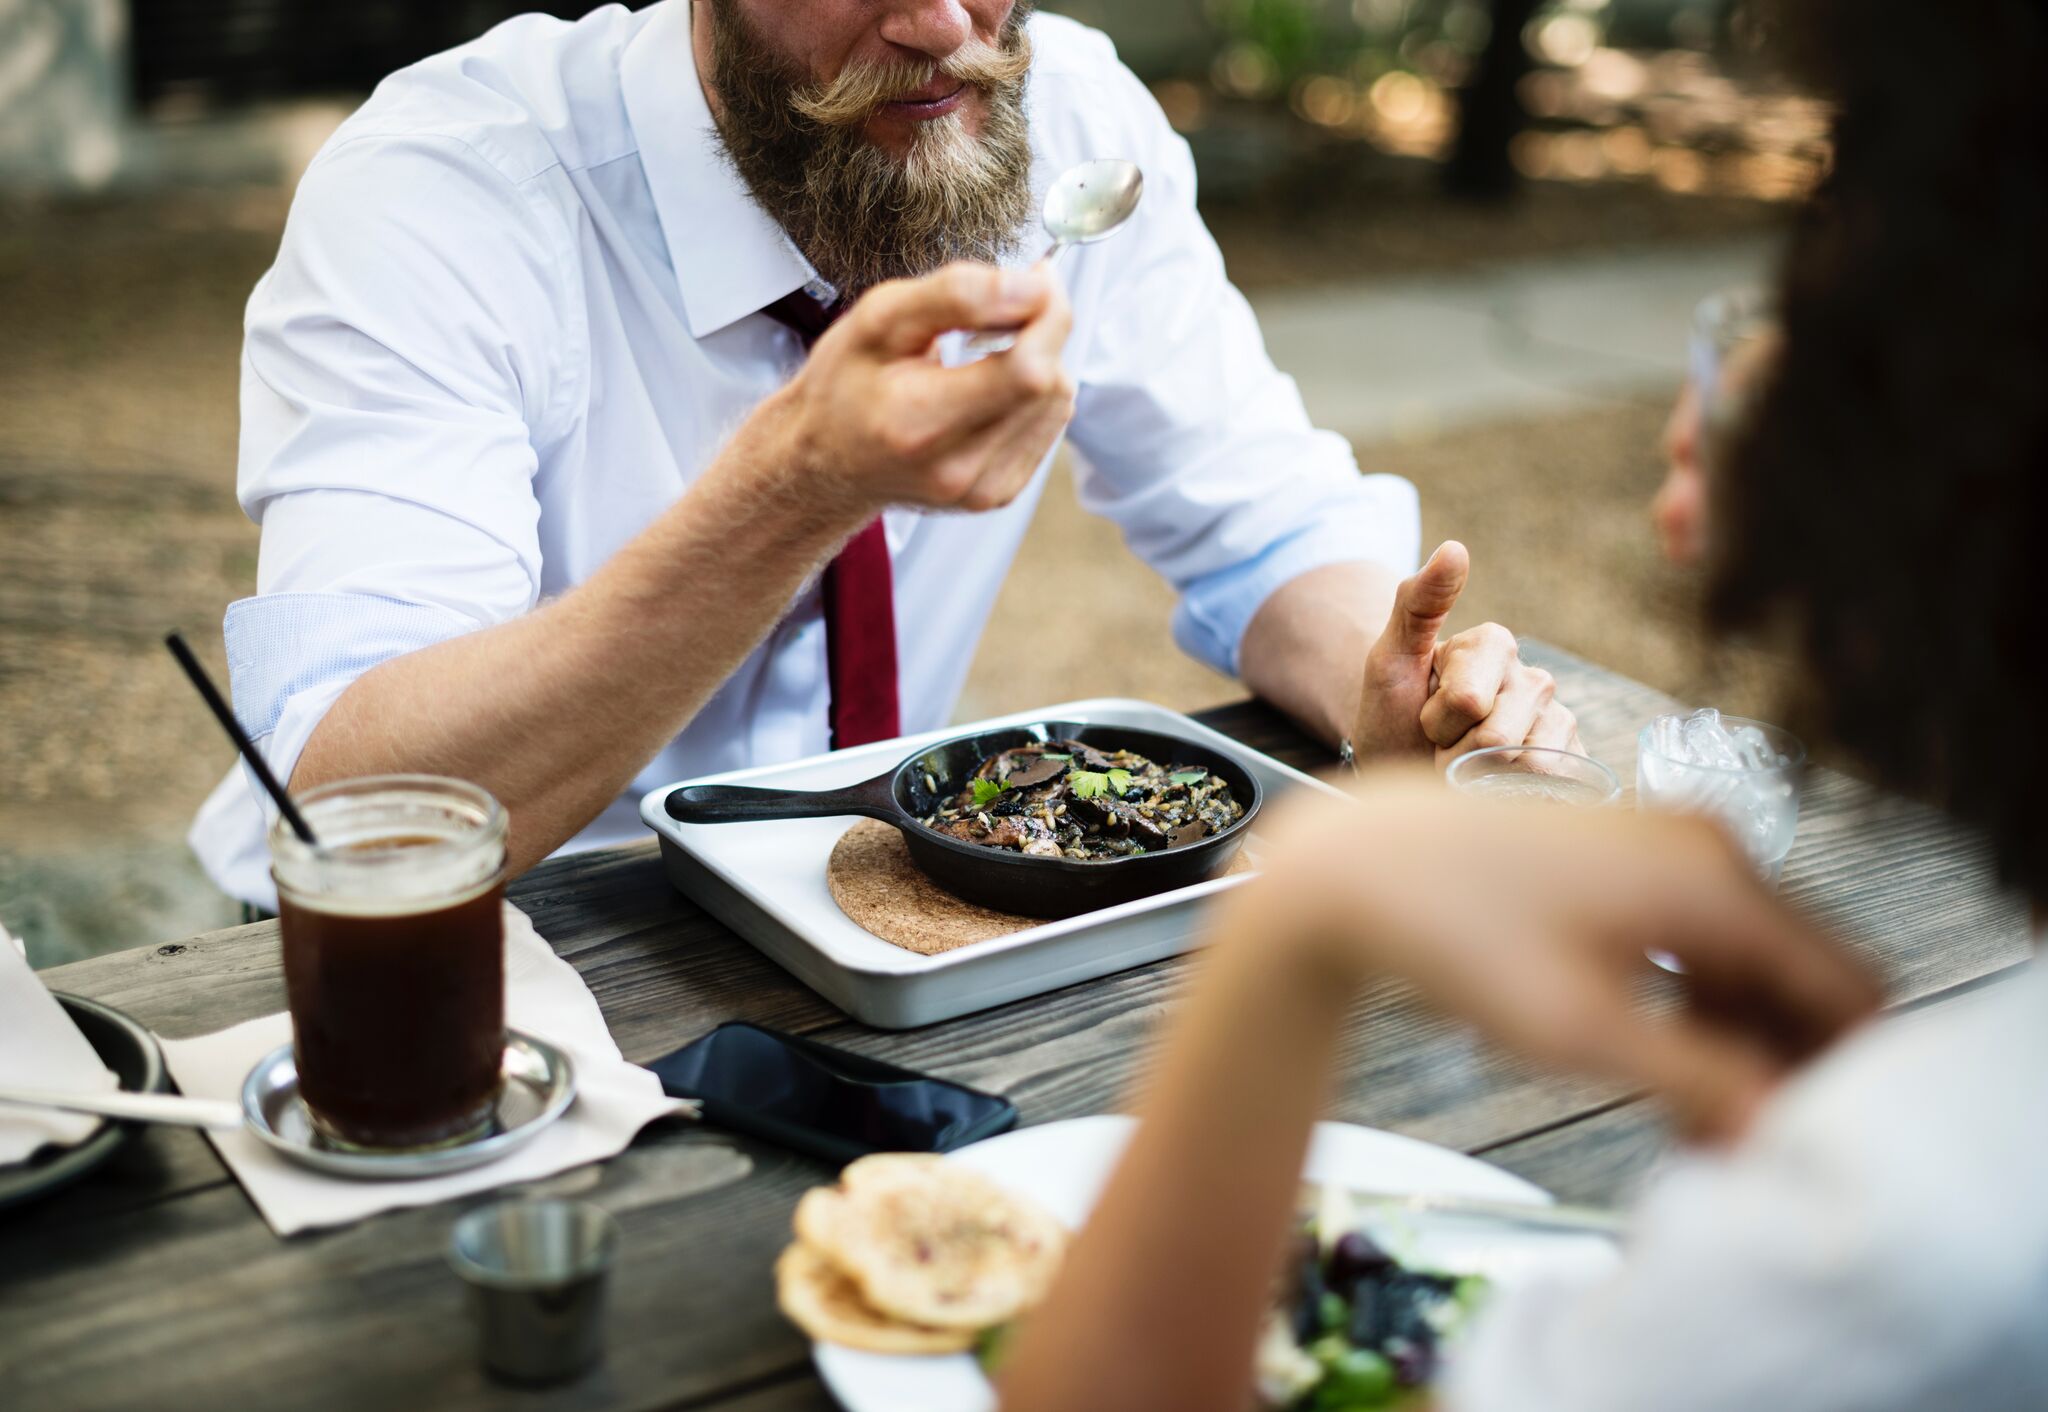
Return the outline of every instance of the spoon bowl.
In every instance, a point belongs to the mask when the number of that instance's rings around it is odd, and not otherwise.
[[[1123,159],[1098,159],[1071,166],[1046,191],[1040,220],[1054,242],[1043,258],[1050,265],[1070,246],[1102,241],[1125,225],[1143,200],[1144,178],[1136,163]],[[1015,344],[1017,329],[988,329],[966,338],[962,351],[969,355],[986,355],[1006,351]]]
[[[1103,159],[1078,164],[1064,172],[1047,191],[1042,210],[1043,227],[1054,239],[1054,253],[1068,245],[1092,243],[1115,233],[1136,211],[1142,198],[1144,185],[1143,173],[1135,163],[1121,159]]]

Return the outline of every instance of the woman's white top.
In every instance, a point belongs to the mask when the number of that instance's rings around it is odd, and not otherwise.
[[[1443,1402],[1447,1412],[2032,1412],[2048,1407],[2048,966],[2037,961],[1993,985],[1872,1025],[1798,1077],[1772,1101],[1749,1138],[1729,1153],[1678,1157],[1648,1189],[1619,1274],[1594,1288],[1523,1288],[1491,1308],[1456,1365]]]

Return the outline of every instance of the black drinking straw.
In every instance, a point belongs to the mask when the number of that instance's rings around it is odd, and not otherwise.
[[[165,636],[165,644],[234,743],[242,757],[250,766],[300,840],[312,847],[318,847],[318,841],[296,805],[241,727],[209,676],[180,634],[173,630]]]

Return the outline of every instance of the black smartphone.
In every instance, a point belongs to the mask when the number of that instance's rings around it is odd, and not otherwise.
[[[1009,1129],[1018,1119],[1017,1109],[1007,1099],[757,1025],[734,1020],[650,1065],[669,1095],[700,1100],[705,1121],[840,1164],[877,1151],[945,1152]]]

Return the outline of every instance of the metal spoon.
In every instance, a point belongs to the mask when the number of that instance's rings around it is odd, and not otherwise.
[[[1386,1193],[1349,1190],[1350,1198],[1369,1207],[1397,1209],[1412,1214],[1508,1225],[1564,1233],[1594,1235],[1618,1239],[1629,1231],[1629,1219],[1625,1213],[1611,1209],[1562,1204],[1551,1205],[1440,1194]]]
[[[1135,163],[1122,159],[1100,159],[1078,164],[1066,170],[1048,189],[1043,203],[1042,224],[1054,242],[1043,258],[1050,263],[1072,245],[1093,243],[1108,237],[1125,224],[1141,203],[1144,182],[1142,171]],[[964,341],[963,350],[971,354],[1002,353],[1014,345],[1017,330],[983,330]]]
[[[244,1113],[238,1104],[171,1094],[118,1091],[91,1093],[0,1087],[0,1103],[57,1109],[125,1120],[206,1128],[236,1128],[244,1125]]]

